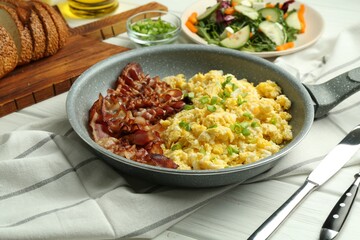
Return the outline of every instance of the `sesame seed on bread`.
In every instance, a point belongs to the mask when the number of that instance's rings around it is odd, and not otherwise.
[[[32,41],[31,37],[30,30],[23,25],[18,16],[16,11],[11,7],[3,5],[0,5],[0,26],[4,27],[8,31],[12,37],[17,47],[19,60],[18,61],[18,65],[22,65],[31,61],[32,53]]]
[[[46,38],[46,50],[44,56],[50,56],[56,53],[59,49],[59,35],[53,20],[50,15],[40,3],[36,2],[32,2],[33,8],[40,19],[42,23],[45,32]]]
[[[0,40],[1,38],[0,45],[0,78],[4,76],[8,73],[12,71],[17,65],[18,61],[18,57],[17,48],[14,41],[9,33],[4,27],[0,26]]]
[[[43,57],[46,49],[46,38],[44,30],[41,22],[38,16],[32,8],[32,4],[26,1],[10,0],[0,0],[0,5],[5,5],[11,7],[15,9],[18,15],[20,20],[30,31],[33,46],[33,50],[31,60],[37,60]]]
[[[65,44],[69,35],[68,27],[64,19],[63,18],[54,8],[47,4],[38,0],[33,0],[33,2],[37,2],[41,4],[42,5],[44,9],[46,9],[49,14],[53,20],[54,23],[58,33],[59,39],[59,48],[62,48]]]
[[[15,61],[16,63],[15,67],[21,65],[46,57],[53,55],[66,44],[66,41],[69,36],[69,29],[64,19],[59,12],[49,5],[38,0],[0,0],[0,25],[2,33],[1,40],[2,47],[0,57],[0,78],[5,75],[10,67],[13,71],[12,65]],[[8,54],[8,56],[13,58],[11,62],[9,58],[3,58],[4,51],[9,52],[9,49],[14,49],[14,53],[16,53],[16,57],[12,54]],[[3,44],[7,42],[11,42],[8,48],[4,48]],[[4,36],[4,40],[3,42],[2,36]],[[6,36],[10,36],[10,41],[9,38]]]
[[[40,19],[36,13],[32,9],[30,18],[29,27],[30,28],[33,41],[33,51],[32,60],[37,60],[45,56],[46,46],[46,35],[42,24]]]
[[[16,10],[17,13],[21,22],[22,22],[24,26],[26,26],[28,22],[27,22],[30,16],[31,11],[25,6],[24,5],[25,2],[24,1],[12,0],[0,0],[0,4],[3,5],[11,7],[15,10]]]

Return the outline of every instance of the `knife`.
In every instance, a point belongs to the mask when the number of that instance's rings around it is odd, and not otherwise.
[[[354,175],[355,179],[351,186],[345,191],[331,211],[324,223],[321,230],[320,236],[320,240],[330,240],[335,239],[342,227],[349,213],[357,194],[360,182],[360,172]]]
[[[316,168],[312,171],[303,184],[289,199],[266,220],[247,240],[261,240],[268,239],[297,206],[313,191],[324,183],[329,179],[356,153],[360,146],[360,125],[357,125],[353,130],[349,132],[339,144],[329,152]]]

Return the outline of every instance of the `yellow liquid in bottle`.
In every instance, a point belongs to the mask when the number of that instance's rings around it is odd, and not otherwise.
[[[103,16],[110,13],[114,11],[118,6],[119,5],[117,0],[68,0],[68,3],[70,11],[75,15],[84,18],[94,18]]]

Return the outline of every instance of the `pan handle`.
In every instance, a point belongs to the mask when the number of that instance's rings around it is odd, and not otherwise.
[[[324,83],[316,85],[304,85],[307,89],[316,104],[315,109],[315,119],[323,117],[333,108],[341,102],[355,93],[360,90],[360,67],[358,67],[342,74]]]

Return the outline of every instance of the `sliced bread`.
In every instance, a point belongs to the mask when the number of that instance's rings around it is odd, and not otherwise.
[[[31,11],[26,5],[24,1],[14,0],[0,0],[0,4],[5,5],[11,7],[16,10],[16,11],[18,14],[20,20],[23,24],[25,26],[27,25],[30,17]]]
[[[66,44],[66,41],[70,34],[69,29],[63,17],[54,8],[39,0],[0,0],[0,25],[1,29],[0,70],[0,78],[8,73],[9,69],[13,70],[18,65],[22,65],[41,58],[53,55]],[[15,67],[12,66],[15,61],[16,63]],[[10,50],[15,50],[10,54]],[[13,53],[16,53],[15,58]],[[7,54],[5,59],[5,54]]]
[[[33,0],[33,2],[37,2],[42,5],[43,8],[48,12],[52,19],[54,23],[58,33],[59,39],[59,48],[62,48],[65,44],[69,35],[68,27],[64,19],[63,18],[54,8],[47,4],[38,0]]]
[[[46,34],[42,23],[39,17],[34,10],[33,11],[32,9],[30,18],[29,27],[30,28],[33,41],[33,51],[32,60],[37,60],[45,56],[46,48]]]
[[[23,23],[24,27],[26,27],[30,30],[31,38],[33,46],[33,50],[31,60],[37,60],[43,57],[46,49],[46,38],[44,30],[41,22],[38,16],[32,8],[32,4],[26,1],[12,0],[0,0],[0,4],[9,6],[15,9],[18,15],[21,22]]]
[[[46,50],[44,56],[50,56],[56,53],[59,49],[59,40],[58,31],[57,33],[56,27],[50,15],[43,7],[40,3],[36,2],[31,2],[36,13],[39,17],[42,23],[45,32],[46,38]]]
[[[17,64],[20,65],[30,62],[32,57],[32,51],[33,47],[31,35],[30,30],[23,25],[18,16],[16,11],[11,7],[3,5],[0,5],[0,26],[4,27],[10,34],[14,41],[16,45],[18,52],[19,59]]]
[[[4,27],[0,26],[0,40],[1,38],[0,45],[0,78],[4,76],[8,73],[12,71],[17,66],[18,60],[18,53],[16,45],[14,41],[9,33]]]

